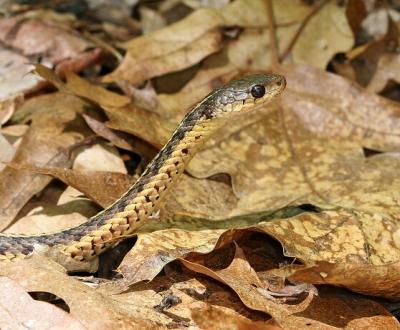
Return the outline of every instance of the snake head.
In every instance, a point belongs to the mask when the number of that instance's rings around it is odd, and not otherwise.
[[[268,102],[283,91],[286,85],[285,77],[277,74],[253,74],[233,81],[219,88],[207,96],[204,101],[204,108],[206,117],[209,118],[224,117],[227,113],[236,112],[253,109],[257,104]]]

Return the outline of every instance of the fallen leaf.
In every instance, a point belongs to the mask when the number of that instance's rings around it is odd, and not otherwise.
[[[59,231],[70,227],[74,227],[80,225],[88,219],[81,214],[70,209],[68,214],[50,215],[45,212],[50,210],[48,209],[44,210],[34,210],[28,215],[17,220],[18,221],[7,228],[3,233],[15,234],[32,235],[53,232]],[[73,206],[77,206],[75,203]],[[58,209],[61,211],[61,208]]]
[[[20,51],[22,56],[36,56],[40,55],[42,58],[42,63],[46,63],[54,65],[60,64],[65,60],[69,61],[68,68],[74,67],[71,63],[73,58],[76,66],[81,59],[81,55],[85,56],[84,52],[94,45],[69,29],[68,25],[63,22],[54,20],[44,16],[33,19],[22,16],[17,16],[2,18],[0,21],[0,40],[6,45]],[[86,65],[95,63],[99,56],[92,57],[92,61],[82,60],[87,62]]]
[[[9,162],[13,157],[15,153],[15,149],[14,148],[0,132],[0,172],[6,167],[5,163]]]
[[[224,231],[220,230],[205,230],[193,232],[179,229],[168,229],[166,230],[160,230],[152,233],[138,234],[138,239],[133,249],[125,256],[118,268],[118,270],[124,278],[118,284],[127,288],[132,284],[142,281],[151,281],[163,268],[168,263],[180,257],[184,258],[189,253],[193,251],[206,253],[212,250],[220,235]]]
[[[310,294],[301,302],[295,305],[283,305],[275,301],[263,293],[263,284],[254,270],[246,260],[242,250],[237,246],[235,255],[229,266],[225,268],[211,269],[202,264],[183,259],[179,261],[188,268],[192,270],[211,277],[229,286],[235,291],[246,306],[252,309],[265,312],[272,316],[278,323],[278,324],[291,314],[300,312],[305,309],[312,299],[313,294]]]
[[[62,166],[68,163],[68,148],[83,138],[85,133],[77,127],[75,131],[64,132],[65,126],[76,118],[77,113],[83,111],[86,103],[75,97],[59,93],[55,93],[35,98],[24,103],[17,115],[32,121],[30,128],[23,137],[13,159],[13,162],[20,163],[30,163],[43,166]],[[0,174],[0,228],[6,228],[11,222],[20,210],[33,195],[41,191],[52,179],[46,176],[32,174],[7,167]]]
[[[396,54],[383,54],[379,60],[375,75],[372,78],[367,87],[368,91],[376,93],[381,92],[389,81],[394,81],[400,84],[400,76],[399,72],[400,62],[400,56]]]
[[[23,99],[24,99],[22,94],[16,94],[12,96],[11,96],[0,102],[0,126],[4,125],[12,116],[16,109],[23,103]]]
[[[97,135],[102,137],[106,139],[115,145],[115,146],[126,150],[133,151],[133,149],[129,142],[125,139],[120,136],[115,132],[107,127],[101,122],[87,115],[83,114],[83,116],[86,122],[89,126]]]
[[[317,14],[311,18],[299,37],[293,49],[292,55],[295,63],[304,64],[308,64],[318,68],[326,68],[327,64],[336,53],[345,52],[351,49],[354,43],[354,38],[351,30],[346,18],[345,11],[345,7],[332,2],[327,2]]]
[[[16,95],[27,92],[33,91],[39,88],[43,85],[43,80],[31,73],[33,66],[30,62],[29,59],[13,51],[6,49],[1,49],[0,52],[0,91],[0,99],[2,100],[13,99]]]
[[[196,64],[206,57],[218,51],[223,45],[221,41],[223,27],[234,27],[249,28],[243,32],[239,42],[233,41],[238,47],[230,47],[228,54],[230,60],[243,70],[266,70],[270,64],[269,53],[264,50],[269,48],[268,20],[267,7],[263,1],[257,0],[251,2],[239,0],[231,3],[220,9],[202,8],[195,11],[181,20],[173,24],[122,44],[127,53],[121,65],[113,72],[104,77],[104,81],[127,82],[134,84],[166,73],[175,72],[187,68]],[[278,29],[282,23],[279,41],[281,47],[288,44],[291,38],[296,32],[296,25],[284,26],[288,21],[292,23],[295,19],[299,22],[310,12],[311,8],[300,4],[294,4],[289,1],[274,1],[274,11],[276,12]]]
[[[155,113],[143,110],[131,104],[129,98],[109,91],[99,86],[96,86],[69,72],[67,75],[67,86],[61,85],[55,81],[61,88],[65,88],[75,94],[97,103],[104,109],[109,119],[107,123],[107,127],[130,133],[145,140],[152,145],[160,148],[169,137],[175,127],[174,123],[166,121]],[[53,77],[51,81],[54,82],[55,78]]]
[[[223,22],[222,17],[210,9],[201,9],[191,14],[182,20],[166,27],[134,39],[121,45],[128,52],[120,66],[112,73],[104,77],[104,82],[117,81],[127,81],[133,84],[143,81],[149,78],[161,75],[170,72],[181,70],[191,66],[204,58],[220,49],[222,36],[219,29]]]
[[[29,128],[29,126],[27,125],[21,124],[17,124],[15,125],[9,125],[1,128],[0,131],[1,133],[9,138],[19,138],[23,136],[27,131]]]
[[[337,288],[334,289],[322,286],[319,290],[319,294],[313,300],[305,311],[292,315],[281,323],[282,327],[286,329],[299,329],[307,327],[307,329],[359,329],[372,327],[377,328],[383,327],[389,329],[397,329],[399,325],[398,321],[379,304],[363,296],[353,294]]]
[[[372,214],[340,209],[335,211],[325,211],[317,213],[302,213],[290,218],[261,223],[249,228],[230,231],[223,234],[219,240],[219,244],[226,243],[236,240],[249,230],[257,232],[263,232],[273,237],[283,246],[282,251],[280,245],[275,245],[276,253],[301,261],[301,265],[295,264],[277,267],[269,267],[268,274],[314,284],[331,284],[345,287],[357,292],[365,294],[388,297],[398,297],[400,293],[397,283],[400,252],[398,248],[392,248],[398,246],[397,232],[399,231],[396,221],[378,213]],[[283,263],[284,259],[282,255],[277,261]]]
[[[159,29],[162,28],[167,25],[167,23],[164,17],[157,11],[147,7],[143,6],[142,5],[139,9],[141,20],[141,25],[143,33],[144,34],[146,34]]]
[[[274,325],[269,325],[262,322],[252,322],[245,318],[236,315],[232,315],[224,310],[217,309],[212,306],[207,306],[207,308],[201,309],[196,309],[192,311],[192,316],[197,325],[201,328],[206,329],[210,329],[221,330],[229,328],[230,329],[243,329],[266,330],[280,330],[281,327]]]
[[[76,320],[63,310],[45,302],[37,301],[33,300],[23,288],[15,282],[6,277],[0,277],[0,289],[3,294],[0,300],[1,311],[0,312],[0,326],[4,329],[15,329],[19,328],[21,324],[30,328],[63,328],[67,323],[69,329],[86,329],[80,322]]]
[[[118,152],[115,148],[104,143],[105,144],[95,144],[88,147],[83,147],[77,150],[77,154],[74,160],[73,169],[79,170],[92,171],[107,171],[119,173],[123,174],[127,174],[127,170],[123,161],[119,156]]]
[[[17,170],[29,171],[34,173],[50,175],[62,181],[68,185],[78,190],[92,200],[104,208],[115,202],[137,179],[122,173],[118,173],[101,171],[93,171],[85,169],[69,169],[57,168],[39,167],[28,164],[15,164],[11,163],[9,166]]]
[[[232,211],[237,208],[238,199],[233,192],[231,186],[225,183],[211,180],[204,180],[193,178],[187,175],[182,175],[179,180],[179,184],[173,187],[166,198],[164,209],[164,219],[181,218],[194,218],[203,219],[197,221],[200,226],[202,222],[211,225],[207,220],[219,220],[228,218]],[[195,228],[191,228],[193,231]]]
[[[2,265],[0,272],[0,276],[6,276],[24,288],[24,290],[31,292],[49,292],[64,300],[70,310],[69,316],[80,323],[86,328],[104,328],[117,326],[122,329],[128,329],[134,327],[149,327],[153,322],[141,318],[139,314],[136,313],[134,308],[129,309],[135,316],[130,316],[128,310],[122,308],[115,300],[107,298],[93,289],[73,278],[65,274],[64,269],[57,264],[35,254],[32,258]]]
[[[271,104],[257,116],[249,116],[240,123],[234,123],[218,132],[213,141],[195,156],[189,166],[189,172],[198,177],[207,177],[222,172],[231,175],[234,192],[239,197],[238,208],[230,216],[263,210],[275,210],[291,204],[311,203],[324,207],[328,205],[338,205],[376,212],[380,210],[394,215],[398,213],[396,194],[397,178],[384,169],[375,170],[374,160],[367,161],[363,153],[363,147],[379,150],[395,150],[400,143],[400,135],[399,106],[376,95],[368,94],[358,87],[339,77],[323,73],[309,67],[295,66],[287,69],[288,90],[282,97],[283,109],[277,104]],[[384,206],[379,207],[386,193],[390,196]],[[373,191],[369,188],[372,183],[377,188]],[[365,196],[364,188],[372,195]]]

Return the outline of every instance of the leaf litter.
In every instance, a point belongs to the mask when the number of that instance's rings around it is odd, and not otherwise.
[[[123,6],[113,8],[125,24],[101,13],[101,4],[92,11],[103,24],[92,29],[85,14],[59,14],[56,8],[9,8],[11,16],[0,21],[11,29],[3,38],[18,58],[13,67],[23,76],[29,71],[21,63],[36,63],[37,53],[55,72],[37,64],[34,83],[17,86],[11,70],[2,84],[0,152],[0,224],[3,230],[25,233],[59,230],[81,222],[113,202],[133,183],[154,154],[164,144],[186,111],[213,89],[235,77],[253,71],[276,71],[287,76],[287,89],[279,100],[220,130],[192,160],[191,165],[150,222],[127,241],[82,270],[97,272],[94,276],[75,277],[65,272],[80,269],[66,264],[59,265],[36,252],[30,259],[1,265],[1,292],[14,291],[9,301],[0,302],[5,309],[13,309],[4,324],[9,327],[21,321],[36,324],[67,324],[72,328],[142,327],[161,328],[251,328],[263,329],[288,328],[398,328],[394,304],[384,299],[399,299],[400,228],[399,223],[399,157],[400,133],[396,43],[398,23],[392,9],[369,5],[360,0],[342,4],[334,2],[252,1],[238,0],[200,9],[195,1],[170,1],[150,7],[143,3],[133,4],[141,14],[128,19]],[[45,301],[61,301],[62,310],[30,298],[27,292],[52,293]],[[55,26],[47,40],[58,40],[49,47],[31,34],[38,29],[47,35],[49,25]],[[43,304],[41,317],[20,314],[37,308]],[[15,298],[25,302],[20,310],[12,305]],[[121,49],[125,52],[122,62],[115,61]],[[373,29],[378,17],[383,28]],[[60,91],[46,87],[45,80]],[[112,267],[106,259],[116,259]],[[157,24],[148,19],[157,16]],[[28,40],[34,48],[25,48]]]

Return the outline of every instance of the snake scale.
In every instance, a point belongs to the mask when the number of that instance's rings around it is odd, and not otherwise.
[[[145,223],[148,218],[157,207],[162,199],[177,180],[196,151],[211,134],[234,118],[234,114],[253,109],[255,105],[269,101],[282,92],[286,84],[285,77],[275,74],[258,74],[247,76],[241,79],[233,81],[215,90],[208,95],[185,116],[169,140],[147,167],[136,183],[113,204],[81,225],[54,233],[33,235],[0,234],[0,260],[9,261],[27,257],[34,251],[56,247],[63,255],[76,261],[89,260],[100,254],[134,232]]]

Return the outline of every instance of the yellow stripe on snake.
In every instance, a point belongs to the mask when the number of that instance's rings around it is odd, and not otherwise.
[[[100,254],[137,230],[157,208],[160,202],[167,192],[177,180],[194,154],[209,136],[219,128],[233,120],[238,113],[253,109],[255,105],[269,101],[282,92],[286,84],[284,76],[272,74],[256,74],[229,83],[213,91],[192,109],[183,119],[167,143],[151,162],[136,183],[116,202],[81,225],[54,233],[34,235],[29,236],[8,234],[0,234],[0,260],[8,261],[27,257],[35,250],[40,251],[43,247],[48,248],[56,247],[63,255],[76,261],[89,260]]]

